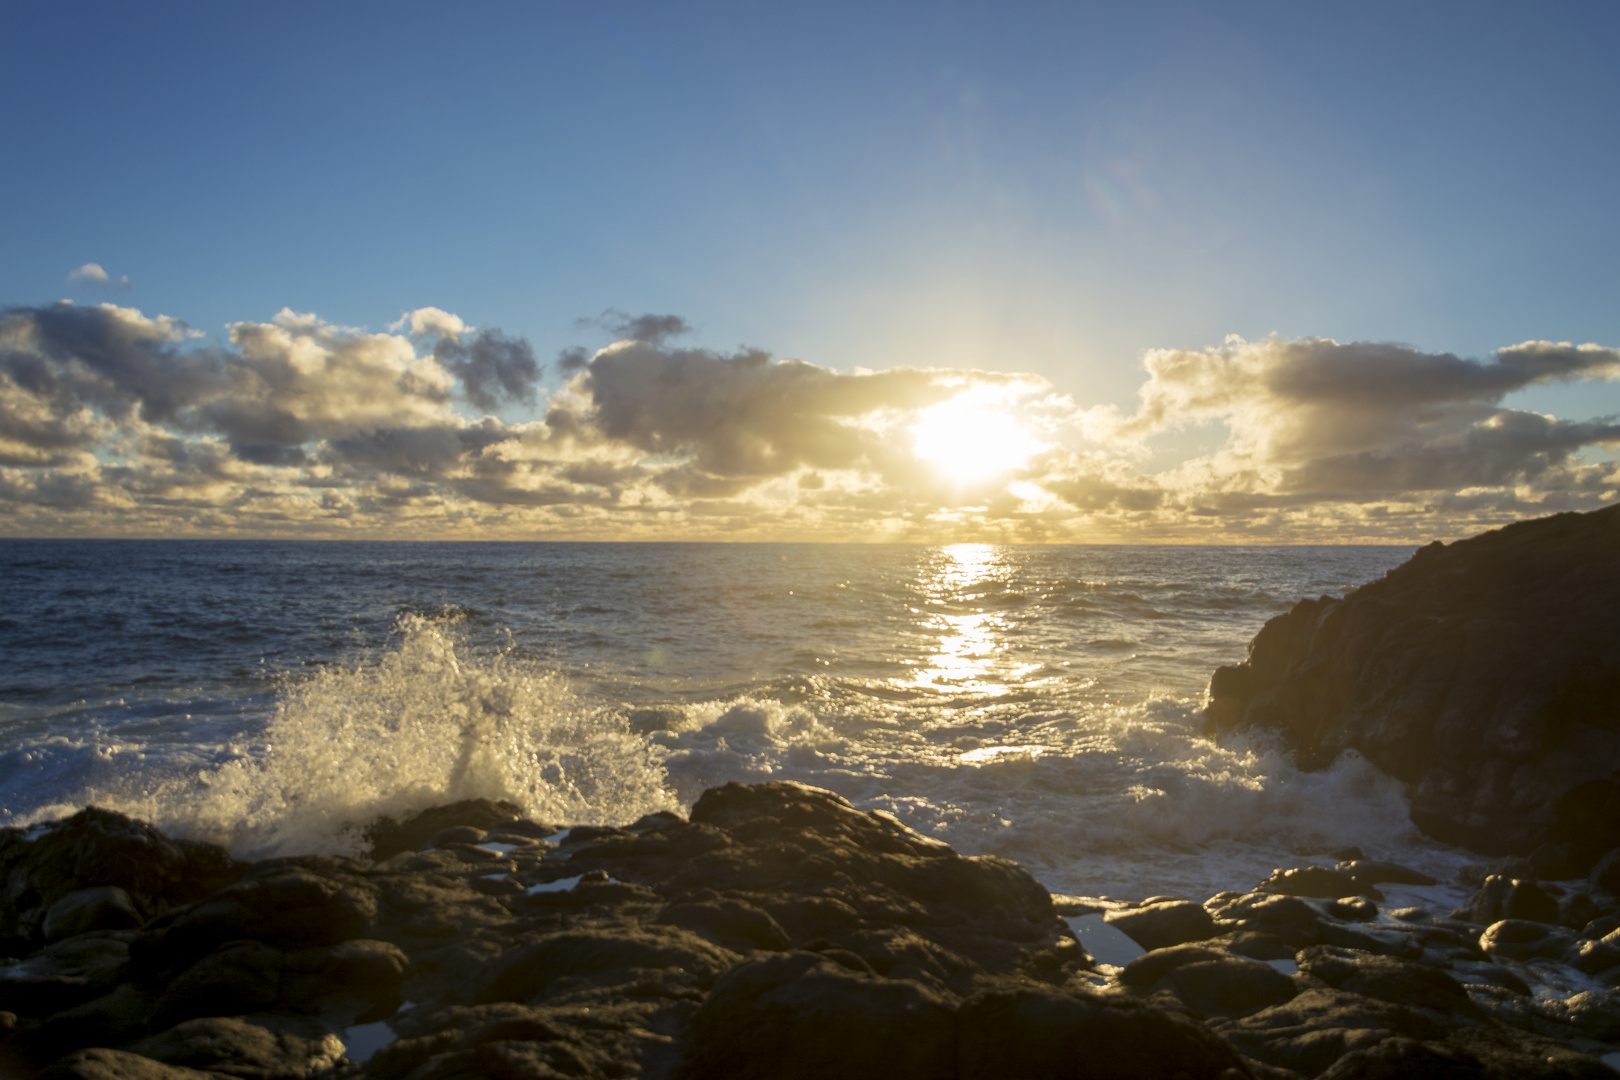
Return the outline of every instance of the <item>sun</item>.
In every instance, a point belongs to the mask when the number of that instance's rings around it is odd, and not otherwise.
[[[1041,447],[1001,405],[968,392],[920,412],[917,423],[911,429],[915,439],[914,453],[950,479],[962,485],[979,484],[1018,469]]]

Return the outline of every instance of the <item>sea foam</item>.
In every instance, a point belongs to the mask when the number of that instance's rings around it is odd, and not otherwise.
[[[157,778],[141,772],[80,790],[66,805],[91,802],[144,818],[175,835],[210,840],[248,857],[298,853],[360,854],[365,826],[382,814],[397,817],[440,803],[476,797],[510,800],[535,819],[570,824],[620,822],[676,805],[648,743],[631,733],[619,712],[581,700],[564,677],[505,651],[477,654],[461,645],[454,622],[412,615],[399,619],[395,647],[356,663],[320,669],[305,679],[286,682],[263,733],[219,760]]]

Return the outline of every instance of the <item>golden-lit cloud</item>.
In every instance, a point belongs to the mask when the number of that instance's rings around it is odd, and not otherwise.
[[[606,314],[589,322],[621,336],[598,352],[565,351],[550,382],[528,343],[434,307],[410,312],[379,334],[284,310],[266,322],[232,323],[225,343],[208,342],[178,320],[117,306],[62,304],[0,311],[0,506],[11,534],[830,539],[1013,540],[1411,539],[1459,532],[1504,516],[1597,505],[1620,495],[1620,469],[1590,449],[1620,446],[1620,426],[1612,419],[1569,421],[1501,406],[1506,394],[1555,381],[1620,379],[1620,353],[1609,348],[1530,341],[1477,361],[1390,345],[1278,339],[1147,353],[1137,407],[1080,406],[1029,373],[902,367],[850,373],[747,349],[728,354],[673,344],[691,330],[679,316]],[[1213,448],[1150,470],[1155,445],[1189,427],[1220,432]]]

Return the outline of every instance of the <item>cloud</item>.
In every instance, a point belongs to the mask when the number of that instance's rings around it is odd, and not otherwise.
[[[608,309],[595,318],[578,320],[575,325],[580,328],[597,327],[607,330],[621,340],[634,341],[660,347],[670,338],[686,335],[692,333],[692,327],[681,316],[646,314],[631,316],[615,309]]]
[[[1152,350],[1143,361],[1148,374],[1135,415],[1092,409],[1086,431],[1102,444],[1129,445],[1158,434],[1215,420],[1229,427],[1229,440],[1216,454],[1183,467],[1188,482],[1310,499],[1389,497],[1460,488],[1521,483],[1563,467],[1580,447],[1620,440],[1620,428],[1611,420],[1575,423],[1499,406],[1510,392],[1558,381],[1620,378],[1620,349],[1531,341],[1499,351],[1485,362],[1389,344],[1341,343],[1326,339],[1231,341],[1218,350]]]
[[[470,342],[446,336],[439,339],[434,349],[434,358],[462,382],[466,399],[476,407],[493,412],[503,399],[517,403],[534,404],[536,386],[543,373],[528,342],[521,339],[509,339],[498,330],[483,330],[471,336]]]
[[[1213,349],[1149,351],[1135,408],[1081,407],[1030,373],[902,367],[851,373],[749,349],[723,352],[674,344],[690,328],[678,316],[602,316],[622,337],[598,351],[564,350],[549,388],[529,342],[432,306],[408,312],[382,334],[283,309],[268,321],[231,323],[223,341],[208,341],[180,320],[113,305],[0,308],[0,517],[12,533],[642,537],[748,537],[762,539],[1413,539],[1466,532],[1509,516],[1593,506],[1620,496],[1620,465],[1588,450],[1620,445],[1616,418],[1569,420],[1502,406],[1512,392],[1560,381],[1620,379],[1620,351],[1599,346],[1527,341],[1477,361],[1390,344],[1232,339]],[[971,482],[919,457],[920,432],[947,416],[965,445],[1013,430],[1020,447],[1003,473]],[[1206,449],[1164,463],[1166,446],[1194,429]],[[502,418],[500,408],[516,404],[532,419]]]
[[[536,360],[531,346],[525,339],[509,339],[497,329],[483,329],[472,333],[460,317],[436,307],[423,307],[405,314],[389,328],[394,331],[407,330],[412,336],[434,338],[433,356],[444,368],[461,381],[465,399],[474,406],[489,412],[495,412],[503,401],[532,405],[535,400],[535,391],[544,369]]]
[[[67,275],[67,281],[72,284],[114,288],[126,290],[130,288],[130,280],[127,275],[119,277],[116,281],[111,278],[101,265],[92,262],[84,264]]]

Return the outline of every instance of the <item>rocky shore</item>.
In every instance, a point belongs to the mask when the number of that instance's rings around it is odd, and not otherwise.
[[[1256,728],[1280,734],[1302,766],[1323,765],[1352,749],[1409,787],[1412,821],[1434,838],[1490,854],[1530,855],[1546,877],[1585,876],[1605,852],[1620,844],[1620,613],[1620,504],[1587,514],[1567,513],[1519,523],[1448,545],[1435,542],[1381,579],[1342,596],[1305,600],[1267,624],[1252,642],[1247,660],[1214,673],[1206,717],[1212,734]]]
[[[1471,906],[1450,914],[1388,904],[1384,891],[1423,886],[1423,875],[1347,851],[1336,866],[1309,864],[1279,872],[1250,891],[1133,902],[1050,895],[1023,868],[996,857],[964,857],[880,812],[860,812],[832,793],[787,782],[710,789],[685,819],[666,812],[621,828],[556,829],[497,802],[465,802],[373,828],[371,860],[295,856],[244,864],[205,844],[168,839],[145,824],[93,807],[52,825],[0,833],[0,979],[3,1074],[96,1080],[214,1080],[625,1077],[1143,1078],[1612,1077],[1601,1056],[1620,1050],[1620,852],[1603,859],[1593,883],[1550,887],[1511,876],[1486,876]]]

